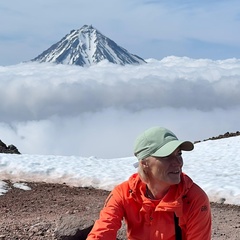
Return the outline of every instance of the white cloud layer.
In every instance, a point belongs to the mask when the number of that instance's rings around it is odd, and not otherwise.
[[[148,64],[137,66],[118,66],[104,62],[89,68],[73,66],[32,63],[24,63],[0,68],[0,139],[7,144],[15,144],[21,153],[40,154],[73,155],[106,157],[123,157],[132,155],[133,142],[136,136],[145,129],[155,125],[159,125],[170,128],[181,138],[192,140],[200,140],[228,132],[234,132],[239,130],[240,108],[240,59],[230,59],[219,61],[204,59],[179,58],[171,56],[160,61],[149,58]]]

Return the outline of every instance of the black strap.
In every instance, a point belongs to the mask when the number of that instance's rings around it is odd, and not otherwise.
[[[179,221],[178,217],[175,215],[175,212],[174,214],[174,218],[175,226],[175,230],[176,240],[182,240],[182,234],[181,229],[178,223]]]

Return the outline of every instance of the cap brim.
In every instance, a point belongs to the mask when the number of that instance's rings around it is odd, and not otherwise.
[[[159,157],[164,157],[168,156],[175,151],[178,147],[182,150],[186,151],[190,151],[193,150],[194,146],[192,142],[188,141],[184,141],[174,140],[167,143],[154,153],[150,155],[152,156]]]

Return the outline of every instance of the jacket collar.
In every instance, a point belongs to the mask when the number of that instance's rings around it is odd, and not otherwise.
[[[182,214],[182,206],[183,198],[184,198],[191,187],[193,183],[192,179],[185,174],[183,172],[181,175],[181,182],[178,184],[171,186],[169,190],[162,200],[159,203],[156,207],[155,211],[173,211],[178,215],[176,216],[181,216]],[[145,197],[146,189],[146,184],[142,181],[137,173],[134,173],[129,179],[129,186],[131,190],[132,194],[131,195],[135,200],[136,201],[143,204],[144,205],[152,205],[151,200]]]

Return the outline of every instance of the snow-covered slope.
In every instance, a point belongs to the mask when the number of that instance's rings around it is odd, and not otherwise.
[[[117,45],[115,42],[103,35],[96,29],[91,25],[84,25],[81,29],[77,30],[73,30],[68,34],[61,40],[55,44],[35,58],[31,61],[48,62],[75,65],[86,66],[90,66],[95,64],[103,60],[107,60],[112,63],[117,64],[123,65],[128,64],[139,64],[146,63],[143,59],[137,56],[130,53],[125,49]]]

